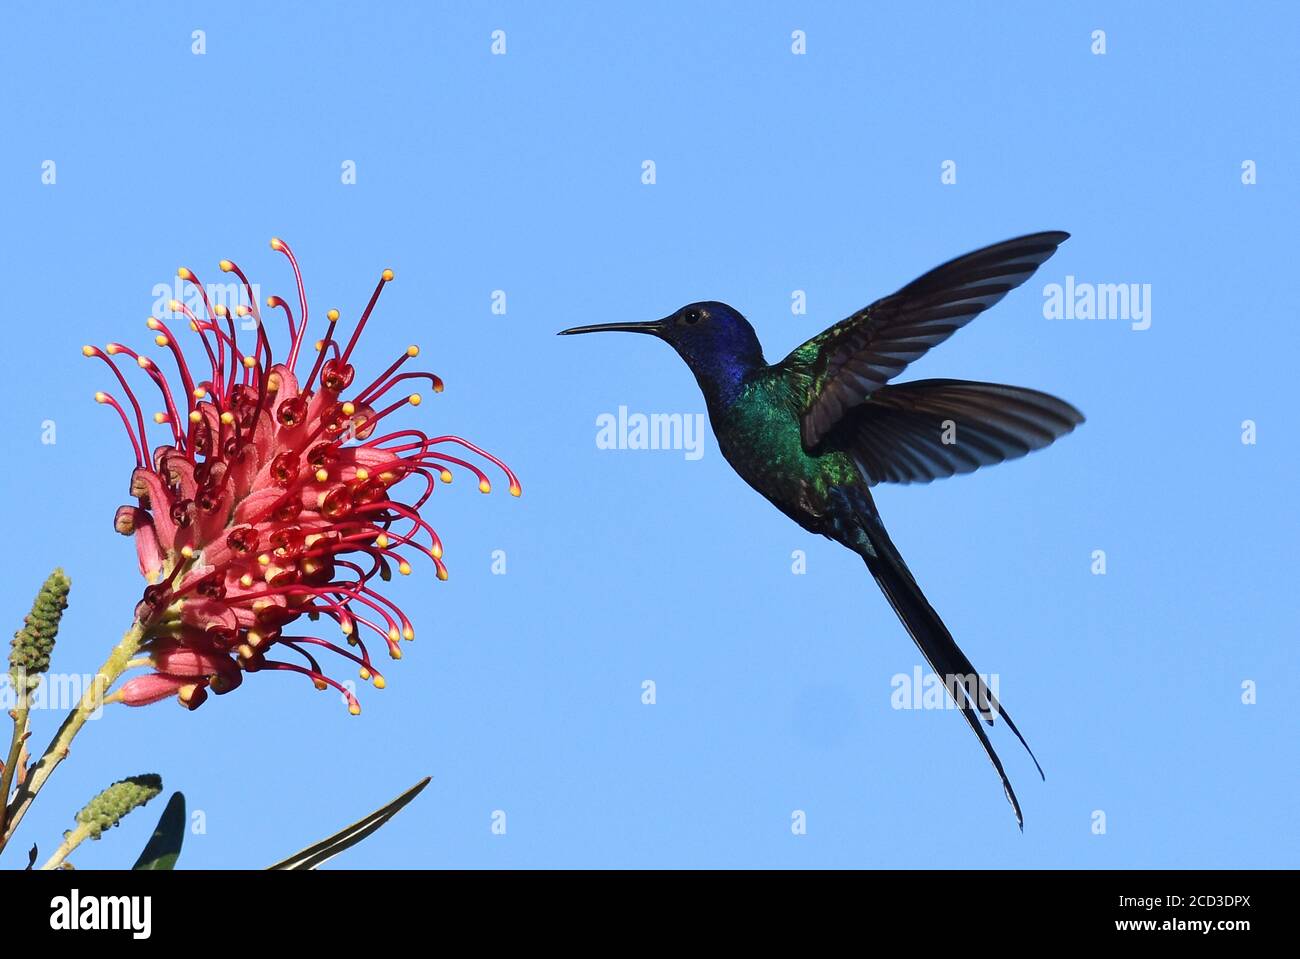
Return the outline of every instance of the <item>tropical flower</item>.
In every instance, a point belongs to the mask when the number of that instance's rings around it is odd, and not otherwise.
[[[203,347],[210,372],[200,378],[189,366],[174,332],[157,317],[147,319],[158,346],[170,352],[183,389],[175,389],[154,361],[117,342],[82,351],[107,363],[120,385],[125,403],[101,391],[95,400],[118,411],[137,458],[129,487],[138,504],[119,507],[114,527],[135,540],[141,572],[149,582],[135,613],[143,636],[136,665],[152,667],[108,698],[139,706],[173,696],[190,709],[239,686],[245,673],[273,670],[304,674],[320,689],[337,688],[355,715],[361,709],[352,691],[325,673],[314,653],[323,650],[350,660],[363,680],[385,685],[364,640],[372,633],[386,643],[391,658],[401,658],[400,641],[414,638],[413,625],[399,607],[375,588],[375,580],[412,572],[406,555],[428,556],[440,580],[448,578],[440,538],[421,513],[439,481],[450,484],[454,467],[470,471],[485,494],[492,489],[484,470],[448,449],[465,450],[503,469],[513,496],[521,493],[517,478],[501,461],[456,435],[431,436],[411,427],[380,433],[396,410],[421,404],[421,394],[399,392],[422,380],[441,393],[442,380],[430,373],[402,369],[420,351],[413,345],[368,385],[356,387],[352,354],[384,286],[394,278],[386,269],[346,342],[335,338],[341,315],[333,309],[304,380],[298,374],[309,318],[304,285],[295,256],[282,240],[272,239],[271,248],[287,257],[297,284],[299,314],[277,295],[267,298],[267,309],[284,311],[290,347],[284,362],[276,362],[257,301],[242,269],[227,259],[219,267],[237,278],[246,304],[214,305],[193,271],[182,268],[177,273],[202,299],[202,319],[183,302],[171,300],[170,311],[184,319]],[[168,441],[150,450],[143,410],[116,361],[120,356],[131,360],[154,382],[165,408],[152,419],[170,433]],[[348,645],[288,630],[304,616],[311,621],[334,620]],[[251,353],[240,353],[238,327],[251,315],[257,343]],[[419,495],[411,502],[399,501],[393,487],[409,478]]]

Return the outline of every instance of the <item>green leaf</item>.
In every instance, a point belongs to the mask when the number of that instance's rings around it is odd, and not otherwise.
[[[335,834],[267,868],[271,870],[310,870],[316,868],[335,856],[366,838],[395,815],[400,810],[415,798],[430,783],[430,776],[425,778],[386,805]]]
[[[164,810],[152,835],[134,866],[134,870],[173,870],[182,847],[187,819],[184,795],[178,791],[173,794]]]

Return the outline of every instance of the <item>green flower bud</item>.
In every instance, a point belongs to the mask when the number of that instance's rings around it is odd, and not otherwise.
[[[156,774],[145,774],[118,781],[107,788],[90,801],[76,816],[77,821],[86,827],[89,838],[98,839],[104,830],[117,825],[121,819],[133,810],[145,804],[162,791],[162,779]]]
[[[61,617],[66,606],[71,583],[61,568],[56,568],[45,581],[36,598],[30,614],[25,618],[24,626],[15,635],[11,643],[10,674],[16,689],[32,690],[40,683],[40,675],[47,671]]]

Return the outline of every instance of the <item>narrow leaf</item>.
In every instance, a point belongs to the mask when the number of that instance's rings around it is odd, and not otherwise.
[[[430,783],[430,776],[425,778],[386,805],[335,834],[269,867],[270,870],[306,870],[315,869],[330,859],[366,838],[395,815],[400,810],[415,798]]]
[[[164,810],[152,835],[134,866],[134,870],[173,870],[182,847],[186,823],[186,806],[183,794],[178,791],[173,794]]]

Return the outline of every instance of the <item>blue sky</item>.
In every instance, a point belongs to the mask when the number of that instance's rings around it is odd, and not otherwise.
[[[204,815],[180,862],[187,867],[263,866],[365,813],[428,773],[435,780],[417,802],[338,864],[358,866],[1296,866],[1296,612],[1294,220],[1300,135],[1282,108],[1300,96],[1289,37],[1300,23],[1291,4],[1204,4],[1172,16],[1149,4],[999,5],[997,14],[954,4],[279,4],[7,5],[0,37],[0,208],[7,342],[0,355],[8,424],[0,506],[11,540],[0,606],[16,625],[48,568],[62,563],[75,581],[54,669],[90,672],[126,626],[141,587],[131,544],[111,531],[132,461],[114,416],[90,400],[108,373],[79,356],[83,342],[147,343],[143,319],[180,264],[214,276],[218,258],[235,258],[267,292],[292,293],[290,272],[266,241],[275,234],[294,244],[315,308],[359,309],[382,268],[396,270],[360,351],[363,372],[417,341],[448,390],[404,417],[474,439],[510,461],[525,485],[520,501],[453,485],[428,513],[447,545],[448,583],[423,568],[389,587],[420,633],[358,718],[296,677],[263,674],[191,714],[171,704],[110,710],[79,739],[14,843],[51,849],[89,795],[121,776],[155,770]],[[953,255],[1040,228],[1074,235],[1034,279],[909,370],[905,377],[954,376],[1042,388],[1077,404],[1089,422],[1046,452],[964,478],[876,492],[882,515],[913,571],[979,670],[990,673],[1048,774],[1045,784],[1005,730],[994,735],[1027,817],[1020,836],[991,768],[955,711],[891,709],[891,678],[922,661],[856,556],[797,528],[733,476],[709,434],[703,453],[598,449],[596,419],[604,412],[703,412],[692,377],[664,345],[634,337],[556,339],[565,325],[656,318],[693,299],[724,299],[750,317],[772,357]],[[1150,324],[1044,318],[1044,286],[1076,282],[1150,285]],[[130,864],[162,804],[73,856],[79,867]],[[794,290],[806,291],[807,315],[791,314]],[[492,551],[505,551],[507,574],[492,575]],[[492,55],[492,31],[505,31],[506,55]],[[40,744],[59,717],[36,716]]]

